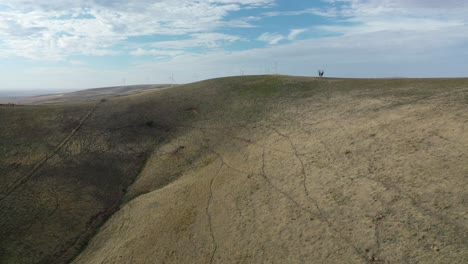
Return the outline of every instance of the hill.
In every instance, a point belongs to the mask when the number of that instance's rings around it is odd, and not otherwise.
[[[148,93],[112,98],[108,100],[38,106],[1,106],[0,111],[0,155],[2,182],[0,193],[0,263],[65,263],[74,258],[73,263],[463,263],[468,260],[468,178],[468,133],[468,79],[322,79],[282,76],[245,76],[211,80]]]
[[[43,104],[60,103],[75,102],[89,100],[107,99],[113,97],[123,96],[127,95],[140,93],[157,89],[163,89],[173,86],[168,84],[162,84],[158,85],[140,85],[122,86],[99,88],[90,89],[73,92],[50,94],[34,96],[24,96],[14,97],[10,96],[2,98],[0,93],[0,103],[6,104],[11,103],[25,105],[34,105]]]

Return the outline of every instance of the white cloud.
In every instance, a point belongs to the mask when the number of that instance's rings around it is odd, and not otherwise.
[[[297,37],[298,36],[303,33],[307,31],[307,29],[292,29],[289,34],[287,38],[290,40],[295,40]]]
[[[468,66],[464,59],[468,54],[466,46],[468,35],[458,33],[468,31],[468,25],[429,31],[386,31],[297,41],[281,45],[274,45],[264,48],[233,52],[216,51],[205,54],[182,54],[168,61],[137,62],[127,69],[98,69],[91,66],[61,67],[43,67],[22,73],[23,79],[8,74],[8,69],[2,69],[4,85],[11,87],[20,87],[41,88],[39,80],[47,80],[47,88],[87,88],[101,86],[122,85],[122,78],[127,78],[127,84],[150,83],[167,83],[173,72],[177,83],[182,83],[221,76],[238,75],[241,68],[245,74],[260,74],[271,73],[276,62],[281,74],[304,75],[316,75],[316,69],[324,68],[327,76],[352,77],[446,77],[467,76]]]
[[[400,76],[404,77],[465,76],[468,72],[468,67],[461,57],[468,55],[467,49],[463,46],[468,40],[468,36],[460,37],[456,31],[468,29],[467,27],[459,27],[448,31],[440,30],[415,34],[411,32],[392,32],[370,33],[360,35],[298,41],[283,45],[277,45],[259,49],[229,53],[223,52],[216,52],[204,55],[183,55],[164,63],[157,62],[136,64],[134,68],[136,74],[156,72],[161,82],[173,72],[178,82],[190,82],[199,79],[230,75],[238,75],[241,67],[246,74],[258,74],[273,73],[272,69],[277,62],[281,74],[304,75],[315,75],[317,69],[324,68],[328,76],[353,77],[391,77]],[[439,35],[441,39],[433,40],[433,34]],[[388,40],[383,43],[382,39]]]
[[[242,38],[243,37],[218,33],[198,33],[190,35],[186,38],[170,41],[162,41],[144,44],[144,47],[140,47],[130,53],[131,55],[138,56],[144,56],[148,55],[160,57],[173,57],[189,52],[186,50],[195,48],[203,50],[208,50],[213,51],[229,43],[233,43],[239,41],[246,41]]]
[[[267,12],[263,13],[263,16],[269,17],[280,16],[288,16],[307,15],[305,14],[327,17],[333,17],[337,15],[337,11],[333,8],[325,9],[327,10],[322,10],[318,8],[308,8],[306,9],[294,11],[279,11]]]
[[[139,48],[135,50],[130,52],[131,55],[136,56],[147,56],[147,55],[159,57],[174,57],[184,53],[183,51],[177,50],[169,50],[151,49],[147,49]]]
[[[367,32],[390,31],[410,30],[417,31],[435,30],[447,27],[451,27],[465,25],[468,18],[468,2],[459,0],[437,1],[439,0],[337,0],[326,0],[333,5],[322,10],[325,16],[332,14],[341,22],[349,22],[348,25],[332,26],[323,26],[318,28],[346,34],[359,34]]]
[[[460,21],[444,21],[431,19],[403,18],[399,18],[398,20],[392,21],[381,19],[369,19],[361,24],[352,26],[318,26],[315,28],[322,30],[345,34],[347,35],[367,33],[371,32],[388,31],[431,31],[450,27],[461,26],[465,24]]]
[[[238,36],[224,34],[218,33],[198,33],[194,34],[190,34],[190,38],[171,41],[162,41],[156,42],[151,44],[152,47],[170,49],[182,49],[198,47],[211,48],[216,48],[220,46],[225,43],[231,43],[239,41],[244,40],[242,37]]]
[[[269,33],[268,32],[261,34],[258,38],[258,40],[265,42],[266,42],[270,45],[275,45],[282,41],[286,39],[284,36],[278,33]]]
[[[278,33],[271,33],[267,32],[260,35],[260,36],[256,39],[261,41],[266,42],[270,45],[275,45],[285,40],[293,41],[294,40],[301,34],[309,30],[307,29],[291,29],[289,34],[286,36],[283,35]]]
[[[267,12],[262,15],[267,16],[293,16],[309,14],[325,17],[331,21],[340,22],[336,24],[330,23],[326,25],[317,25],[314,29],[329,31],[334,33],[349,34],[360,34],[368,32],[412,30],[417,31],[434,30],[449,27],[466,25],[468,20],[468,2],[463,0],[449,0],[445,1],[433,0],[322,0],[330,4],[323,8],[310,8],[302,10],[288,11]]]
[[[60,59],[70,55],[92,55],[115,54],[113,46],[121,43],[129,37],[151,35],[180,35],[200,33],[210,33],[221,27],[247,27],[251,26],[248,20],[226,20],[227,15],[244,8],[265,7],[270,6],[275,0],[200,0],[196,1],[180,0],[138,0],[134,1],[114,0],[39,0],[35,1],[25,0],[0,0],[0,5],[6,5],[10,9],[0,11],[0,44],[3,48],[2,52],[3,56],[10,55],[43,59]]]
[[[70,65],[81,66],[86,65],[86,63],[82,61],[78,60],[69,60],[68,63],[72,64]]]
[[[268,43],[267,47],[243,51],[224,52],[222,47],[244,40],[242,36],[214,33],[221,27],[251,27],[260,17],[227,19],[231,13],[242,9],[271,6],[275,0],[162,0],[158,1],[142,0],[129,1],[119,0],[0,0],[0,5],[9,5],[12,9],[0,11],[0,58],[15,55],[23,57],[60,60],[75,54],[99,55],[127,52],[135,56],[132,67],[121,66],[117,69],[94,68],[92,64],[68,63],[70,67],[44,67],[24,70],[20,76],[7,66],[0,64],[3,86],[12,87],[47,88],[85,88],[103,86],[119,85],[125,76],[128,84],[147,83],[166,83],[173,72],[177,82],[186,82],[226,75],[238,75],[241,67],[246,74],[262,74],[270,72],[276,61],[282,74],[315,75],[318,68],[324,68],[327,75],[346,77],[381,77],[404,76],[428,77],[445,76],[467,76],[468,66],[463,59],[468,57],[468,1],[444,0],[326,0],[329,4],[326,8],[270,13],[264,16],[311,14],[323,16],[332,23],[312,26],[306,29],[296,28],[287,32],[262,34],[256,39]],[[139,43],[126,42],[127,38],[148,35],[170,35],[169,41]],[[324,31],[334,33],[334,37],[297,40],[306,31],[311,33]],[[143,63],[136,57],[145,55],[165,58]],[[203,52],[196,53],[188,50],[204,48]],[[114,48],[117,43],[125,47],[118,51]]]

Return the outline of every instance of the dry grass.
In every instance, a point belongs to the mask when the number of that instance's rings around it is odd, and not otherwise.
[[[20,263],[43,262],[65,262],[80,249],[78,245],[65,257],[57,255],[62,245],[82,235],[88,221],[98,214],[100,218],[88,229],[90,233],[123,201],[121,208],[105,224],[83,252],[75,259],[75,263],[464,263],[468,261],[467,173],[468,137],[466,132],[468,79],[443,79],[359,80],[302,78],[282,76],[255,76],[211,80],[157,92],[118,98],[101,103],[69,140],[24,186],[8,196],[9,202],[0,202],[2,219],[12,219],[8,227],[2,224],[0,231],[13,230],[2,239],[0,260]],[[4,173],[10,181],[29,171],[48,154],[53,153],[94,105],[75,105],[8,109],[0,118],[2,122],[16,124],[14,128],[0,130],[10,142],[23,142],[36,137],[23,131],[26,124],[50,136],[19,149],[17,156],[10,156],[21,144],[12,143],[3,148]],[[34,228],[20,232],[13,220],[25,217]],[[26,199],[31,196],[42,197],[41,207]],[[72,120],[67,128],[57,125],[57,119]],[[21,113],[26,123],[8,121]],[[11,242],[25,244],[25,248],[8,246]],[[42,121],[33,121],[39,113]],[[24,164],[15,169],[13,163]],[[138,173],[136,181],[128,188]]]

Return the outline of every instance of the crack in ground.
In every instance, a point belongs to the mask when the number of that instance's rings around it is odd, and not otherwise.
[[[465,227],[450,219],[428,208],[417,201],[417,199],[410,194],[406,192],[395,184],[387,180],[378,178],[373,172],[374,165],[371,159],[370,164],[369,173],[375,177],[372,177],[365,175],[360,176],[359,178],[363,178],[377,183],[381,185],[386,189],[395,191],[399,195],[409,200],[410,204],[418,211],[423,214],[432,218],[434,218],[443,223],[449,226],[455,227],[459,232],[455,233],[461,241],[466,241],[466,237],[468,237],[468,234]],[[324,148],[329,157],[332,158],[334,157],[327,146],[322,140],[312,133],[301,128],[301,130],[307,134],[315,137]],[[338,127],[350,137],[352,136],[346,129],[335,120],[331,119]],[[377,253],[380,249],[380,232],[377,238],[375,251],[376,249]],[[381,127],[379,124],[372,127]],[[328,167],[333,168],[332,166],[328,165]]]
[[[302,211],[306,212],[310,215],[325,223],[333,232],[337,234],[339,238],[346,242],[365,263],[368,259],[364,253],[355,246],[346,238],[338,232],[327,218],[315,199],[309,196],[308,189],[307,192],[307,198],[311,200],[319,213],[316,213],[307,208],[302,205],[288,194],[276,186],[271,181],[267,176],[265,170],[265,147],[259,145],[262,149],[262,171],[260,175],[272,188],[281,194],[294,204],[298,208]],[[244,175],[250,175],[250,173],[245,172],[234,167],[228,164],[223,157],[224,156],[209,147],[208,148],[211,152],[219,158],[222,163],[222,165]],[[301,160],[300,160],[303,167],[303,172],[304,178],[306,175],[305,166]],[[299,155],[296,148],[292,148],[295,152],[296,157],[299,159]],[[277,133],[283,136],[288,137],[278,131]],[[203,130],[202,128],[202,133],[206,135]],[[305,187],[307,189],[306,184]]]
[[[306,183],[307,175],[304,164],[302,160],[299,156],[297,149],[292,142],[289,136],[282,133],[275,128],[272,128],[277,134],[286,139],[289,143],[294,152],[295,157],[300,161],[303,178],[303,187],[307,198],[312,202],[319,213],[319,219],[327,224],[327,226],[337,234],[344,241],[350,246],[354,249],[355,253],[359,256],[365,261],[368,261],[365,253],[354,245],[351,241],[342,235],[334,226],[330,221],[323,211],[319,205],[317,200],[312,197],[309,192]]]
[[[288,135],[283,134],[278,130],[276,128],[272,128],[277,134],[286,139],[289,143],[294,153],[294,155],[301,165],[301,172],[303,176],[302,185],[307,197],[310,197],[309,191],[307,187],[307,177],[305,169],[305,166],[302,160],[299,156],[297,149],[292,142],[292,141]],[[312,201],[316,204],[316,200]],[[318,207],[317,204],[316,207]]]
[[[363,178],[376,182],[380,184],[386,188],[393,191],[409,200],[410,204],[416,208],[416,210],[425,215],[435,219],[449,226],[455,227],[458,231],[453,234],[458,236],[461,241],[466,241],[468,234],[465,227],[430,209],[424,206],[417,201],[416,198],[405,192],[399,187],[393,184],[383,180],[376,178],[378,177],[372,178],[368,176],[360,176]]]
[[[214,262],[214,258],[216,254],[218,247],[215,236],[214,236],[212,220],[212,216],[209,210],[213,199],[213,185],[215,180],[219,175],[221,171],[224,166],[224,163],[222,163],[216,174],[213,176],[210,182],[210,192],[208,201],[206,209],[206,213],[208,218],[208,222],[209,226],[210,234],[214,248],[211,254],[210,261],[211,264],[215,263]]]
[[[381,240],[382,224],[382,220],[383,220],[385,216],[383,215],[378,215],[378,216],[374,218],[374,244],[373,249],[374,249],[371,256],[369,256],[369,261],[371,262],[376,261],[380,258],[376,257],[380,255],[381,245]]]
[[[339,238],[346,242],[347,246],[351,246],[357,255],[365,262],[367,261],[367,257],[356,247],[347,239],[338,232],[324,215],[324,214],[320,207],[315,203],[314,204],[319,213],[317,214],[307,208],[303,206],[288,194],[277,187],[271,181],[267,176],[265,172],[265,152],[263,149],[262,158],[262,172],[261,176],[265,179],[270,186],[296,205],[299,209],[308,213],[327,225],[333,232],[337,234]],[[309,199],[314,201],[310,196]]]
[[[293,198],[287,193],[282,190],[272,183],[270,179],[268,177],[265,171],[265,151],[263,148],[262,157],[262,171],[260,175],[261,176],[262,176],[271,187],[280,193],[285,197],[292,202],[300,209],[316,217],[318,217],[318,215],[303,206]]]

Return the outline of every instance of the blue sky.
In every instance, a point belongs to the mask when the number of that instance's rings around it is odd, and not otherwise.
[[[318,68],[323,68],[328,76],[349,77],[468,77],[468,66],[465,61],[468,56],[468,2],[460,0],[324,0],[320,1],[300,0],[112,0],[0,0],[0,90],[71,90],[95,87],[148,83],[168,83],[172,74],[178,84],[216,77],[246,74],[271,74],[277,71],[282,74],[315,76]]]

